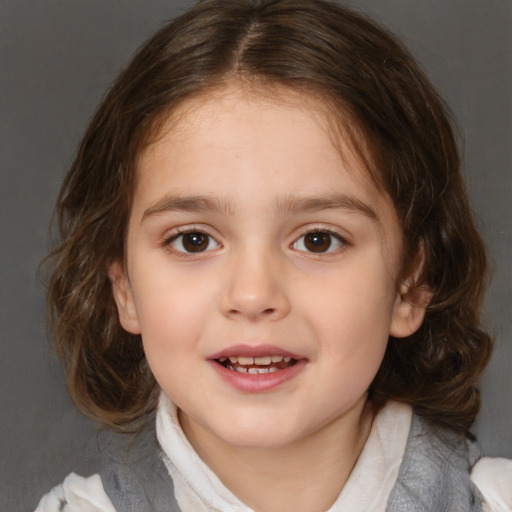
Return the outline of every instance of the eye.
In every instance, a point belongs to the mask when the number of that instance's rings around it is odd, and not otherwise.
[[[345,245],[345,241],[339,236],[331,232],[318,230],[320,231],[314,231],[307,233],[299,238],[292,246],[295,250],[313,253],[326,253],[335,251],[340,249]]]
[[[184,253],[199,253],[208,251],[220,247],[220,245],[212,236],[200,231],[191,231],[189,232],[179,233],[171,237],[167,244],[175,250]]]

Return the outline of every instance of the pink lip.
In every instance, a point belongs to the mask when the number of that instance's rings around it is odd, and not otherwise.
[[[239,345],[229,347],[215,354],[208,356],[207,360],[212,360],[219,359],[223,357],[234,357],[238,356],[253,357],[259,357],[271,355],[275,355],[292,358],[298,360],[304,359],[303,356],[287,351],[275,346],[266,344],[260,345],[239,344]]]
[[[230,347],[208,357],[208,362],[221,378],[225,382],[232,387],[240,391],[251,393],[255,393],[275,390],[275,389],[296,377],[307,365],[307,359],[301,356],[271,345],[259,345],[255,346],[245,345],[238,345]],[[226,368],[216,361],[219,358],[240,356],[251,357],[269,356],[267,355],[277,355],[285,357],[290,357],[296,360],[295,364],[284,369],[273,372],[256,374],[242,373]]]

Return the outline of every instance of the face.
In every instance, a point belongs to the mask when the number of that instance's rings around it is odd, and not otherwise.
[[[141,156],[127,238],[126,268],[114,263],[110,272],[121,322],[128,331],[141,334],[148,362],[162,390],[179,406],[181,417],[195,437],[208,435],[232,446],[260,448],[283,447],[320,432],[328,424],[348,421],[366,399],[366,392],[381,363],[389,335],[407,336],[421,324],[422,311],[401,299],[398,277],[402,244],[401,231],[390,200],[378,190],[347,146],[341,158],[339,144],[333,145],[326,121],[313,102],[284,92],[280,103],[233,88],[184,104],[177,119]]]

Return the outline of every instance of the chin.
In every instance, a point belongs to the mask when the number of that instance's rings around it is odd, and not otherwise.
[[[276,428],[276,423],[264,426],[255,424],[249,425],[236,425],[232,424],[224,432],[217,434],[226,443],[237,448],[243,449],[266,450],[274,450],[284,448],[292,444],[304,436],[304,432],[297,432],[292,429],[285,429],[283,425],[279,425],[279,429]]]

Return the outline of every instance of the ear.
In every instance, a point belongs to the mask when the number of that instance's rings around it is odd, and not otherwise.
[[[424,320],[426,309],[430,302],[432,297],[432,292],[427,286],[423,285],[417,286],[418,280],[423,270],[425,258],[423,249],[420,249],[415,259],[412,272],[400,285],[396,300],[394,305],[391,325],[390,330],[390,335],[397,338],[403,338],[409,336],[418,330]]]
[[[125,330],[133,334],[140,334],[140,328],[131,285],[128,278],[123,265],[118,260],[109,266],[108,273],[109,278],[112,284],[112,293],[117,307],[120,323]]]

